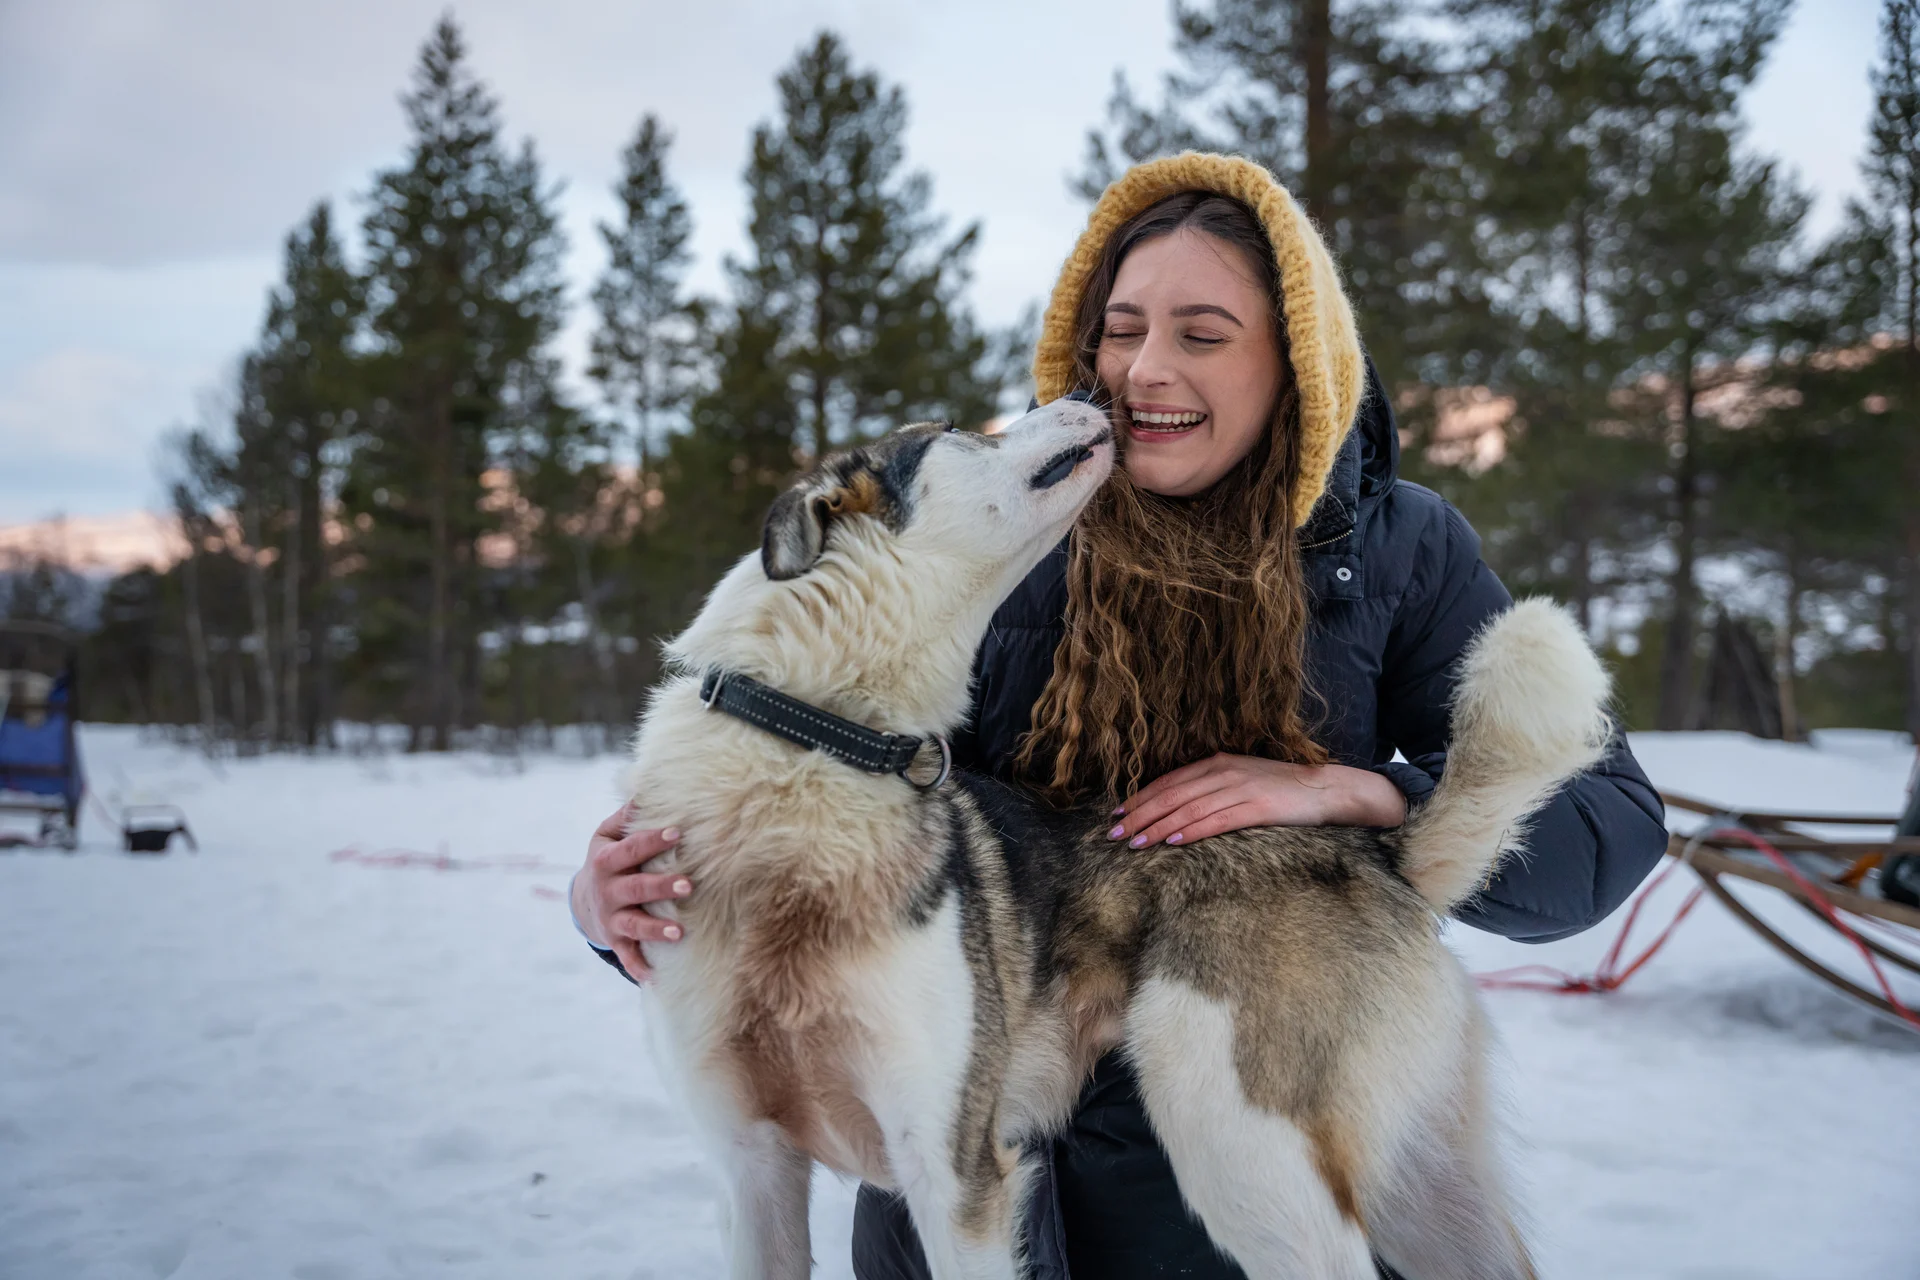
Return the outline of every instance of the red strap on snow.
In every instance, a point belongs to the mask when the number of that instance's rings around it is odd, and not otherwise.
[[[1545,991],[1558,994],[1587,994],[1611,992],[1625,983],[1657,953],[1706,892],[1703,886],[1694,886],[1674,916],[1646,948],[1622,967],[1621,956],[1645,903],[1681,863],[1670,859],[1668,865],[1641,891],[1630,907],[1620,932],[1607,951],[1594,975],[1581,978],[1551,966],[1535,964],[1475,975],[1476,983],[1483,989],[1520,989]]]
[[[1703,896],[1705,886],[1695,885],[1667,925],[1633,961],[1621,967],[1620,956],[1646,901],[1681,864],[1681,859],[1669,859],[1668,865],[1641,891],[1630,907],[1621,930],[1593,975],[1582,978],[1547,965],[1527,965],[1474,976],[1481,989],[1520,989],[1545,991],[1557,994],[1587,994],[1611,992],[1621,986],[1655,955]],[[1920,1031],[1920,1017],[1897,997],[1876,957],[1816,885],[1767,840],[1741,827],[1720,827],[1694,840],[1739,841],[1761,853],[1794,882],[1821,916],[1855,947],[1869,968],[1883,996],[1901,1019]]]
[[[452,856],[444,841],[434,853],[403,849],[368,851],[352,846],[334,851],[328,856],[331,861],[386,868],[423,867],[444,872],[470,870],[517,872],[572,872],[574,867],[544,861],[536,857],[524,856],[484,859],[459,858]]]

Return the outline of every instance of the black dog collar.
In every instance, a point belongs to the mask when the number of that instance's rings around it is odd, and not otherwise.
[[[905,774],[928,739],[875,731],[790,697],[744,675],[709,668],[702,681],[699,698],[706,707],[718,709],[799,746],[822,750],[846,763],[873,774]],[[940,774],[930,784],[908,783],[925,791],[942,786],[951,774],[951,747],[944,736],[932,736],[941,753]]]

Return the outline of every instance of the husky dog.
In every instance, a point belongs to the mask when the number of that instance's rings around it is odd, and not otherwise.
[[[1486,1025],[1469,978],[1438,937],[1439,917],[1482,884],[1532,811],[1564,780],[1597,759],[1605,738],[1606,677],[1572,621],[1546,602],[1524,602],[1485,629],[1463,661],[1447,774],[1429,803],[1401,829],[1271,828],[1134,852],[1107,842],[1105,812],[1058,812],[995,782],[943,768],[944,738],[968,714],[970,662],[996,606],[1062,536],[1115,463],[1109,423],[1091,405],[1056,400],[994,438],[921,424],[825,461],[772,505],[760,554],[735,566],[668,654],[678,671],[654,690],[634,747],[635,826],[680,826],[680,843],[655,868],[690,874],[695,894],[657,910],[685,922],[685,942],[650,949],[649,1028],[728,1182],[731,1273],[737,1280],[799,1280],[809,1274],[808,1186],[813,1161],[904,1194],[935,1277],[1017,1277],[1025,1142],[1065,1124],[1092,1062],[1115,1046],[1127,1051],[1184,1195],[1214,1240],[1254,1278],[1370,1279],[1373,1252],[1416,1280],[1496,1280],[1533,1274],[1503,1192],[1485,1082]]]

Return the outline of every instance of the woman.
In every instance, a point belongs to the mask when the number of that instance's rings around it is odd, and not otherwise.
[[[1430,794],[1445,766],[1453,666],[1475,629],[1510,603],[1462,516],[1430,491],[1396,479],[1398,435],[1324,246],[1290,197],[1262,168],[1240,159],[1188,154],[1136,167],[1105,192],[1054,291],[1034,365],[1039,400],[1089,394],[1114,417],[1124,464],[1057,550],[1001,606],[978,656],[973,726],[953,744],[957,763],[1063,795],[1116,797],[1115,853],[1260,825],[1396,825]],[[1238,1277],[1185,1208],[1125,1065],[1114,1056],[1099,1064],[1068,1132],[1052,1144],[1028,1224],[1035,1276],[1099,1280],[1154,1276]],[[1533,825],[1530,857],[1514,857],[1462,917],[1506,936],[1543,941],[1587,928],[1625,899],[1666,847],[1658,797],[1618,736],[1607,758],[1554,799]],[[628,835],[618,813],[598,830],[572,900],[584,934],[637,980],[646,976],[638,944],[674,941],[679,928],[645,913],[644,904],[689,893],[688,882],[637,870],[678,838],[673,830]],[[855,1272],[863,1280],[902,1280],[927,1274],[901,1202],[863,1187],[855,1227]]]

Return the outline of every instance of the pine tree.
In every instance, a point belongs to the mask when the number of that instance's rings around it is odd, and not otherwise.
[[[740,305],[775,327],[779,339],[769,356],[793,386],[804,440],[816,456],[833,446],[917,418],[943,418],[970,425],[992,416],[1000,390],[984,367],[988,344],[958,300],[979,234],[975,225],[946,240],[942,220],[931,212],[931,184],[923,173],[904,171],[905,98],[899,87],[885,87],[875,73],[856,70],[837,36],[823,31],[779,77],[780,120],[756,128],[746,178],[750,195],[750,261],[728,263]],[[743,333],[738,349],[754,348]]]
[[[1405,6],[1368,0],[1333,6],[1329,0],[1216,0],[1204,7],[1174,2],[1178,69],[1167,77],[1160,106],[1147,105],[1118,74],[1104,130],[1090,133],[1078,190],[1090,200],[1116,176],[1122,162],[1133,163],[1189,147],[1243,154],[1264,164],[1294,191],[1327,239],[1340,265],[1370,353],[1391,388],[1440,374],[1443,365],[1471,375],[1495,346],[1472,218],[1465,216],[1476,197],[1465,161],[1472,121],[1462,96],[1459,51],[1434,36]]]
[[[1644,139],[1638,150],[1636,179],[1620,209],[1631,234],[1625,249],[1632,270],[1615,273],[1603,290],[1605,304],[1633,338],[1641,357],[1637,370],[1658,380],[1669,454],[1670,542],[1673,552],[1661,667],[1659,728],[1687,728],[1700,598],[1697,567],[1706,512],[1702,451],[1713,428],[1702,410],[1701,396],[1710,364],[1726,372],[1736,358],[1750,353],[1765,336],[1794,269],[1791,257],[1808,201],[1766,163],[1740,154],[1737,144],[1737,94],[1755,76],[1784,18],[1785,5],[1771,2],[1735,13],[1721,5],[1717,24],[1695,13],[1693,44],[1676,52],[1696,88],[1690,100],[1662,113],[1661,128]]]
[[[1487,475],[1470,481],[1410,455],[1406,470],[1447,491],[1475,520],[1492,561],[1514,590],[1545,590],[1573,604],[1591,633],[1597,629],[1600,598],[1621,589],[1623,568],[1664,526],[1646,479],[1663,468],[1664,445],[1625,421],[1612,399],[1639,354],[1606,304],[1603,281],[1632,268],[1626,252],[1631,232],[1622,204],[1631,195],[1643,142],[1659,131],[1664,112],[1694,91],[1671,51],[1680,38],[1670,14],[1641,0],[1454,0],[1447,13],[1468,35],[1465,87],[1477,128],[1468,156],[1478,192],[1474,210],[1505,340],[1485,364],[1488,383],[1513,402],[1505,459]]]
[[[334,684],[328,634],[333,621],[330,548],[324,533],[328,507],[339,487],[334,447],[357,426],[364,402],[363,364],[356,346],[365,308],[363,291],[334,232],[330,207],[318,203],[303,226],[287,236],[282,282],[272,293],[260,343],[253,360],[259,398],[256,433],[242,436],[241,447],[264,454],[245,469],[267,490],[253,495],[253,506],[266,509],[277,559],[281,642],[278,651],[279,717],[289,739],[311,747],[331,742]]]
[[[1920,739],[1920,502],[1913,496],[1920,493],[1920,1],[1885,0],[1881,15],[1879,61],[1872,78],[1875,101],[1864,173],[1867,200],[1850,209],[1848,235],[1866,269],[1857,274],[1865,287],[1860,291],[1879,329],[1892,339],[1892,349],[1875,369],[1881,431],[1875,452],[1885,458],[1905,497],[1897,503],[1902,635],[1893,638],[1906,657],[1907,728]]]
[[[737,557],[755,547],[766,510],[795,470],[802,410],[787,367],[778,359],[782,330],[748,305],[738,304],[716,336],[715,381],[692,404],[690,429],[671,438],[662,468],[663,521],[647,541],[650,580],[659,601],[658,621],[662,630],[673,631],[690,619],[706,589]]]
[[[69,627],[79,624],[86,593],[81,577],[66,565],[64,557],[36,550],[24,553],[11,551],[0,552],[0,620],[47,622]]]
[[[1786,737],[1797,738],[1803,715],[1796,671],[1809,620],[1850,616],[1854,627],[1873,627],[1880,602],[1863,585],[1886,572],[1887,530],[1897,526],[1897,483],[1889,483],[1890,469],[1860,465],[1862,460],[1885,450],[1884,415],[1872,413],[1856,348],[1834,348],[1839,332],[1823,325],[1815,342],[1783,348],[1752,397],[1764,409],[1736,429],[1710,433],[1701,449],[1701,470],[1713,480],[1712,524],[1706,534],[1716,552],[1745,564],[1752,582],[1767,573],[1779,582],[1779,608],[1767,621],[1772,633],[1774,668]]]
[[[201,750],[211,754],[218,750],[221,737],[219,709],[215,695],[213,646],[209,634],[223,629],[208,625],[221,594],[209,588],[208,579],[215,574],[226,549],[226,534],[216,514],[228,498],[230,467],[227,454],[215,443],[209,423],[197,428],[170,432],[163,446],[164,479],[186,551],[177,569],[183,590],[181,618]],[[228,699],[228,721],[237,732],[241,724],[243,698]]]
[[[478,541],[491,525],[481,490],[505,385],[517,366],[535,359],[561,323],[562,289],[558,260],[562,242],[531,143],[510,156],[501,141],[497,103],[466,67],[464,44],[451,18],[443,18],[423,48],[405,108],[414,135],[406,163],[377,177],[365,223],[370,331],[378,346],[379,402],[365,424],[343,494],[356,522],[356,551],[366,559],[360,589],[379,594],[387,617],[374,621],[376,646],[406,671],[389,670],[419,746],[446,748],[464,702],[470,714],[479,696]]]
[[[623,177],[615,188],[624,218],[617,226],[603,222],[597,227],[610,255],[608,265],[591,293],[600,321],[591,341],[589,373],[632,438],[643,491],[658,435],[667,417],[684,408],[695,388],[704,305],[681,297],[682,281],[692,256],[687,244],[693,231],[688,206],[665,172],[670,135],[650,113],[642,120],[633,141],[623,153]]]
[[[516,730],[531,720],[559,717],[610,727],[625,717],[616,679],[613,646],[602,617],[609,592],[606,560],[633,494],[615,480],[606,424],[570,404],[557,393],[558,363],[550,358],[521,364],[510,386],[498,457],[512,481],[510,490],[492,496],[503,511],[503,532],[511,549],[511,560],[501,571],[505,629],[511,638],[506,651],[510,723]],[[583,685],[571,681],[541,697],[530,690],[528,634],[536,627],[549,631],[576,622],[584,625],[584,642],[592,678]],[[566,616],[577,605],[579,618]]]

